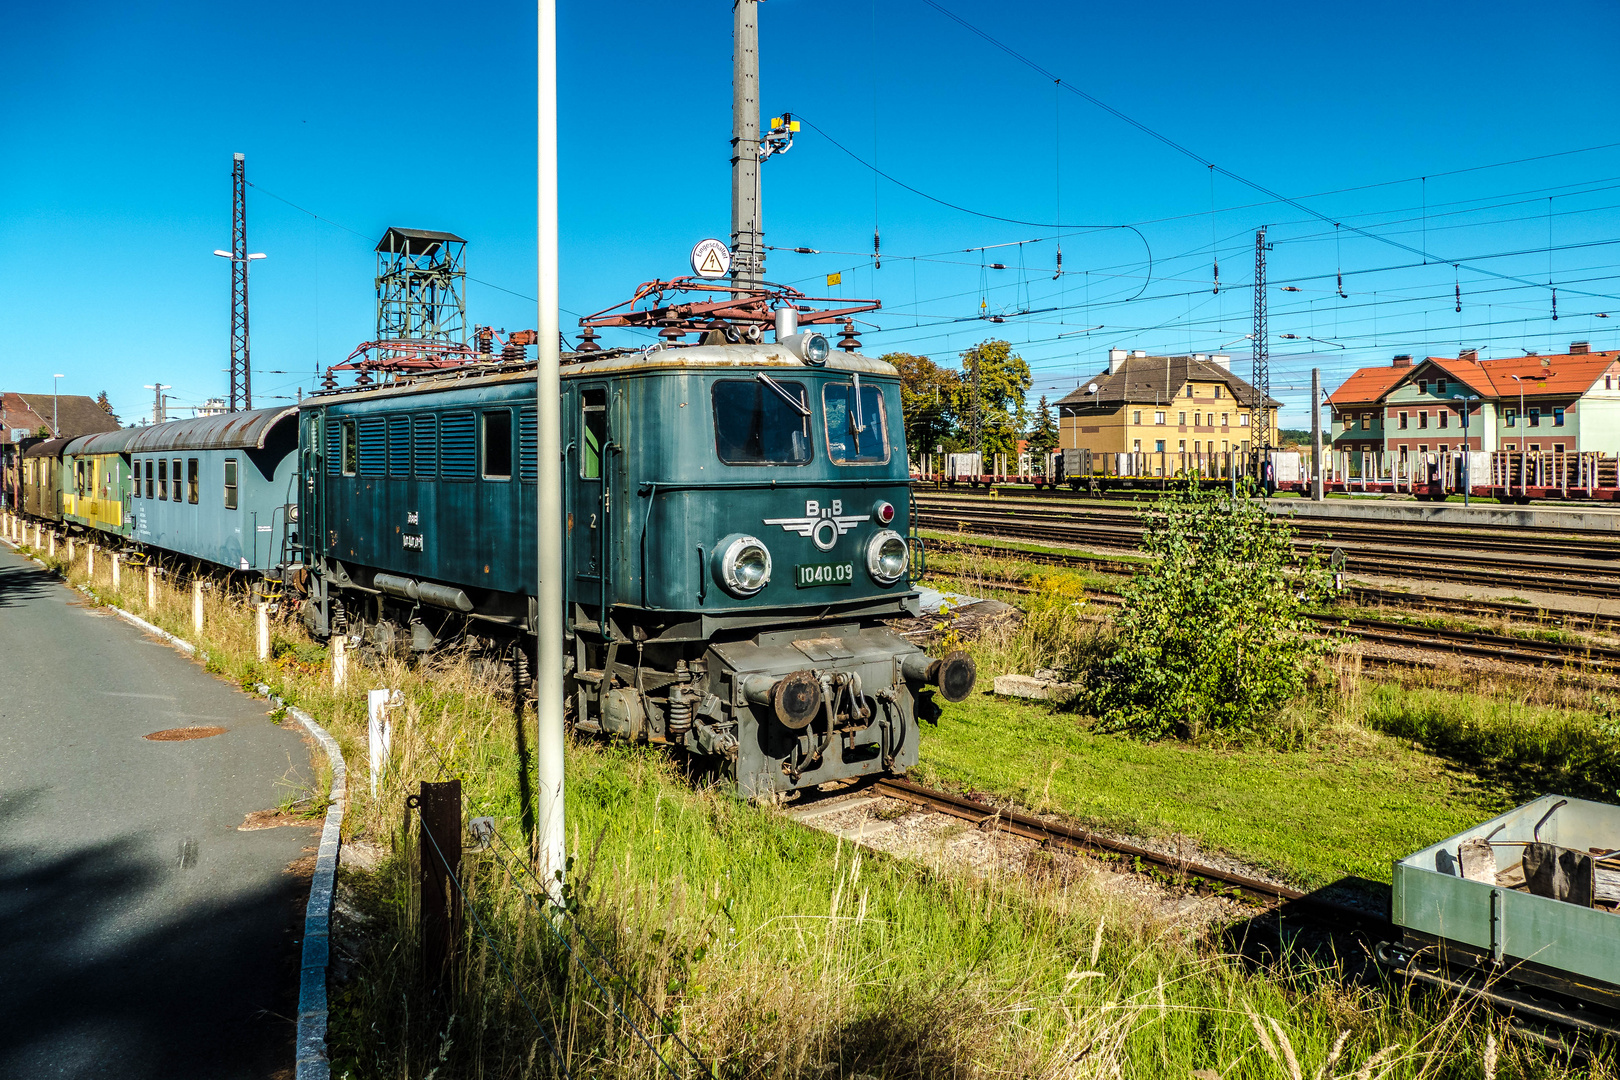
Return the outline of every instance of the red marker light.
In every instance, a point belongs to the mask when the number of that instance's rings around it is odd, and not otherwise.
[[[887,525],[894,521],[895,511],[894,505],[886,501],[879,501],[874,508],[873,515],[878,524]]]

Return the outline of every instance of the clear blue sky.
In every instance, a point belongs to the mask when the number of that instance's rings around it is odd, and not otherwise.
[[[865,352],[918,351],[950,365],[976,340],[1003,335],[1033,364],[1037,391],[1059,395],[1102,365],[1107,347],[1206,352],[1249,332],[1254,228],[1270,224],[1274,388],[1289,406],[1283,422],[1304,424],[1309,367],[1322,365],[1330,388],[1352,368],[1412,352],[1563,350],[1573,338],[1620,348],[1620,149],[1616,113],[1620,10],[1613,3],[1418,5],[1097,5],[939,0],[947,8],[1070,83],[1221,166],[1327,215],[1327,224],[1211,170],[1065,90],[919,0],[770,0],[761,6],[764,110],[798,112],[851,151],[937,198],[1026,226],[950,210],[880,179],[808,127],[790,154],[765,164],[766,243],[821,248],[823,255],[770,254],[770,277],[823,293],[826,273],[843,271],[842,295],[882,299]],[[182,405],[226,392],[229,267],[209,252],[229,245],[231,153],[247,154],[251,249],[270,254],[253,269],[255,398],[268,405],[373,335],[374,241],[388,224],[453,230],[468,238],[469,320],[514,330],[533,323],[533,13],[526,4],[62,4],[12,6],[0,44],[0,297],[0,389],[28,391],[107,392],[126,421],[150,412],[150,382],[168,382]],[[623,300],[639,281],[681,273],[695,240],[729,234],[730,4],[561,3],[563,305],[577,315]],[[1352,225],[1437,255],[1439,265],[1349,230]],[[1052,278],[1057,222],[1063,222],[1064,277]],[[1588,152],[1460,173],[1455,170],[1577,150]],[[1073,226],[1138,224],[1154,259],[1134,233]],[[874,221],[882,228],[883,267],[870,260]],[[1223,291],[1212,293],[1212,246],[1219,255]],[[1234,370],[1247,375],[1246,342],[1236,340]],[[1522,252],[1453,267],[1449,259]],[[1548,276],[1560,288],[1554,324]]]

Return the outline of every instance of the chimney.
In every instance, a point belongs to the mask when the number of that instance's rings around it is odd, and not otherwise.
[[[1478,348],[1465,348],[1460,351],[1459,355],[1459,359],[1469,362],[1478,362]]]
[[[1392,366],[1398,368],[1412,367],[1412,354],[1398,354],[1393,359]]]
[[[1570,353],[1574,355],[1584,355],[1590,353],[1590,344],[1586,341],[1577,341],[1570,344]]]
[[[1231,359],[1230,355],[1222,354],[1216,354],[1209,357],[1210,362],[1224,370],[1230,372]]]
[[[1142,350],[1133,350],[1130,355],[1134,358],[1145,358],[1148,354]]]
[[[1109,365],[1109,373],[1113,374],[1118,372],[1128,354],[1125,350],[1117,349],[1110,349],[1108,353]]]

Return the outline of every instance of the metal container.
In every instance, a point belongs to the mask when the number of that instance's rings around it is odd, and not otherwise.
[[[1601,854],[1620,848],[1620,806],[1548,794],[1395,862],[1393,869],[1391,920],[1404,934],[1400,948],[1384,959],[1412,974],[1438,981],[1435,972],[1488,982],[1497,978],[1615,1009],[1620,1007],[1620,914],[1601,897],[1614,894],[1620,872],[1603,869]],[[1540,871],[1550,854],[1561,860],[1557,883]],[[1596,906],[1581,882],[1583,876],[1596,883]]]

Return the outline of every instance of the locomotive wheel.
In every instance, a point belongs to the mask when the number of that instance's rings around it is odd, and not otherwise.
[[[773,688],[772,699],[773,710],[779,722],[791,730],[801,730],[808,726],[822,708],[822,695],[819,681],[812,671],[799,671],[790,674],[777,682]]]

